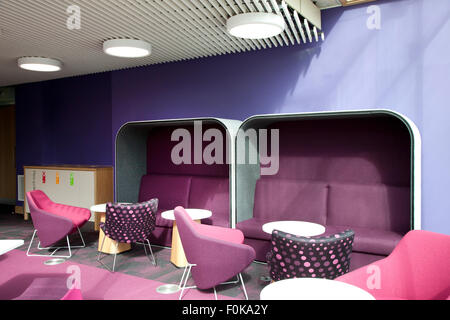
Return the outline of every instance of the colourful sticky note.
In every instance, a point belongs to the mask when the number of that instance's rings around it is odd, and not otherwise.
[[[44,170],[42,173],[42,183],[45,184],[46,182],[46,173]]]
[[[56,172],[56,182],[57,186],[59,183],[59,174],[60,173]]]
[[[72,186],[74,185],[74,177],[73,173],[70,173],[70,183],[69,181],[71,187]]]

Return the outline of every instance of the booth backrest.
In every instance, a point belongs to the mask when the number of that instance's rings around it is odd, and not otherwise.
[[[139,202],[147,201],[153,198],[158,198],[159,202],[159,210],[169,210],[173,209],[177,206],[184,206],[188,207],[188,203],[191,180],[191,176],[180,176],[156,174],[149,174],[142,177],[141,182],[139,196]]]
[[[230,212],[229,180],[228,178],[218,177],[205,177],[193,176],[191,182],[188,205],[189,203],[189,208],[201,208],[210,210],[214,213],[210,220],[214,222],[213,225],[229,226]]]
[[[177,206],[182,206],[186,208],[196,208],[212,210],[213,214],[209,222],[214,225],[229,226],[230,212],[229,179],[222,177],[209,177],[193,176],[175,175],[149,174],[142,177],[141,181],[139,197],[140,202],[146,201],[153,198],[159,198],[159,211],[172,210]]]
[[[270,221],[281,220],[300,220],[318,223],[329,226],[343,226],[365,228],[406,233],[410,228],[410,189],[406,187],[397,187],[380,184],[372,185],[314,182],[262,177],[256,183],[253,214],[254,218]]]
[[[346,184],[338,183],[331,183],[329,189],[329,198],[327,220],[327,225],[350,226],[368,228],[405,233],[410,229],[410,189],[406,187],[397,187],[380,184],[376,185]]]
[[[297,181],[293,180],[261,177],[257,182],[255,190],[254,217],[270,221],[275,220],[301,220],[323,224],[326,224],[327,206],[327,193],[328,191],[326,183]]]

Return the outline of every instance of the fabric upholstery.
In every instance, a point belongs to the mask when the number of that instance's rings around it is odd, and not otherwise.
[[[282,232],[275,229],[272,233],[272,249],[267,256],[267,260],[270,270],[270,275],[273,281],[277,281],[290,278],[305,277],[333,279],[349,271],[354,233],[351,229],[344,232],[324,237],[302,237]]]
[[[90,219],[91,215],[90,209],[82,208],[53,202],[49,198],[43,191],[39,190],[30,191],[34,201],[34,202],[38,208],[53,214],[70,219],[74,225],[74,231],[76,231],[76,227],[80,227],[86,223]]]
[[[344,275],[336,279],[359,287],[369,292],[377,299],[440,300],[446,300],[450,293],[450,236],[423,230],[415,230],[407,233],[389,256],[383,259]]]
[[[385,185],[338,184],[330,183],[327,225],[349,225],[353,227],[359,227],[398,232],[405,234],[410,228],[410,204],[409,200],[411,196],[409,187],[396,187]]]
[[[142,242],[148,239],[150,234],[155,228],[156,213],[158,206],[158,199],[152,199],[145,202],[134,204],[127,204],[107,203],[106,210],[105,223],[101,223],[100,227],[104,232],[106,236],[118,242],[131,243]]]
[[[212,226],[204,225],[201,227],[195,226],[196,224],[182,207],[177,207],[174,212],[180,237],[187,260],[191,264],[196,264],[192,268],[192,276],[196,285],[200,289],[208,289],[228,280],[235,276],[247,268],[251,263],[255,257],[255,250],[249,246],[239,243],[243,240],[243,236],[240,231],[227,228],[221,232],[227,235],[222,237],[219,232],[207,232]],[[236,237],[236,241],[230,241],[230,237]],[[214,237],[210,236],[215,233]]]
[[[198,208],[211,210],[213,214],[210,218],[202,220],[202,224],[209,224],[226,227],[230,227],[230,210],[229,179],[221,177],[204,177],[192,176],[189,195],[188,208]]]
[[[248,238],[266,240],[268,241],[271,240],[271,235],[267,233],[262,230],[262,226],[266,223],[270,222],[275,220],[267,220],[255,218],[250,218],[252,219],[245,220],[238,223],[237,222],[236,228],[240,230],[244,233],[245,237]]]
[[[159,200],[158,208],[162,210],[172,210],[178,205],[187,206],[188,202],[191,179],[191,176],[162,175],[156,174],[149,174],[143,176],[141,180],[139,195],[139,202],[143,202],[155,198]]]
[[[26,193],[27,200],[32,218],[33,225],[36,231],[42,247],[47,247],[57,242],[65,237],[83,226],[89,219],[91,214],[88,209],[81,208],[58,204],[54,203],[47,197],[43,191],[39,190],[35,190]]]
[[[254,218],[270,220],[300,220],[325,224],[327,211],[327,185],[323,183],[309,182],[262,177],[256,183],[253,216]]]
[[[387,256],[392,252],[403,236],[401,233],[371,228],[366,228],[354,227],[350,225],[344,226],[331,226],[327,225],[326,230],[324,235],[328,235],[340,232],[350,228],[354,231],[355,235],[353,246],[353,252],[371,253],[370,254]]]

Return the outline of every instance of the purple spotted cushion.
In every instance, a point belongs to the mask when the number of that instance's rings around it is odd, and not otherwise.
[[[305,277],[333,279],[348,272],[350,264],[350,258],[354,236],[354,232],[350,230],[328,236],[316,237],[305,237],[297,236],[277,230],[274,230],[272,234],[272,249],[267,255],[267,259],[272,280],[277,281],[290,278],[296,278]]]
[[[106,236],[119,242],[132,243],[146,241],[155,228],[156,214],[158,207],[158,199],[155,198],[145,202],[133,204],[127,204],[107,203],[106,208],[106,214],[105,223],[100,224],[101,229],[103,230]]]

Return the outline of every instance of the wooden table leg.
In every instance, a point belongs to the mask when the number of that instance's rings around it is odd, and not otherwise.
[[[99,227],[100,231],[99,234],[98,251],[109,254],[113,254],[116,253],[116,244],[117,242],[105,236],[104,232]],[[127,243],[119,243],[117,250],[117,253],[121,253],[127,251],[131,249],[131,244]],[[105,213],[98,213],[99,218],[100,222],[104,222],[105,220]],[[105,238],[103,245],[103,250],[101,250],[102,243],[104,238]]]
[[[172,240],[172,244],[170,261],[176,266],[180,268],[184,267],[188,264],[181,241],[176,223],[176,221],[173,222]],[[200,223],[202,222],[199,220],[194,220],[195,222]]]

